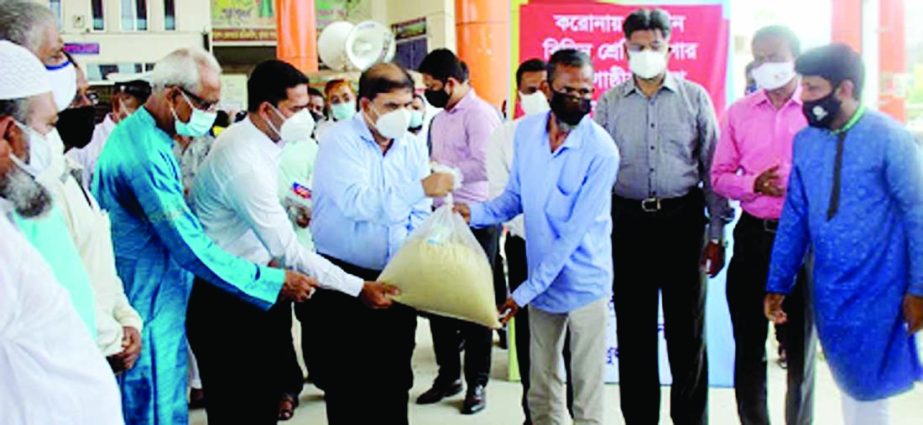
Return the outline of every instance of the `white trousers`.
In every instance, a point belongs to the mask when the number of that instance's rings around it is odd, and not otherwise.
[[[605,298],[565,314],[553,314],[529,307],[530,351],[531,360],[530,373],[531,383],[527,398],[533,425],[563,425],[571,422],[565,405],[566,391],[561,369],[566,331],[570,330],[571,374],[574,390],[573,412],[575,425],[602,425],[604,416],[604,392],[605,358],[606,328],[609,298]]]
[[[842,392],[842,398],[843,416],[845,425],[890,425],[890,416],[889,399],[884,399],[872,401],[859,401]]]

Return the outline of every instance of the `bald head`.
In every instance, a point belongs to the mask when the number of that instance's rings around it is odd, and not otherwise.
[[[58,31],[56,19],[49,8],[33,1],[21,0],[5,0],[0,2],[0,27],[0,39],[9,40],[24,47],[32,52],[46,65],[55,65],[63,62],[63,42]]]
[[[408,95],[412,95],[414,88],[414,84],[412,78],[406,70],[398,65],[391,63],[381,63],[373,66],[361,74],[359,85],[359,98],[373,101],[379,94],[405,91]]]

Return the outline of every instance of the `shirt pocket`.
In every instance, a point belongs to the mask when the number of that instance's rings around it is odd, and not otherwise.
[[[576,193],[564,193],[557,185],[550,190],[545,209],[550,219],[552,227],[556,228],[559,223],[569,220],[572,213],[575,202]]]
[[[695,143],[696,132],[694,126],[688,123],[676,122],[668,122],[662,124],[662,129],[659,135],[661,148],[668,154],[685,159],[692,157]]]

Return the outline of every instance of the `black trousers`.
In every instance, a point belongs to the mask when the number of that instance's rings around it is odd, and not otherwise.
[[[530,386],[530,336],[528,308],[522,308],[516,313],[514,323],[517,364],[523,391],[521,401],[525,419],[524,425],[532,425],[531,416],[527,400],[527,396]],[[522,238],[508,234],[504,245],[507,264],[508,274],[511,291],[517,289],[528,277],[528,267],[526,253],[526,241]],[[573,396],[573,385],[570,379],[570,364],[569,332],[564,343],[564,361],[567,380],[567,407],[572,416]]]
[[[461,366],[460,351],[463,346],[465,354],[464,369],[466,382],[469,388],[479,385],[487,386],[489,379],[491,365],[492,331],[487,327],[469,322],[450,318],[432,315],[430,319],[431,331],[436,361],[439,367],[438,375],[436,379],[438,384],[447,384],[459,379],[461,375]],[[499,225],[485,228],[472,230],[491,262],[496,256],[499,243]]]
[[[408,424],[408,400],[413,381],[411,360],[415,344],[416,314],[413,309],[397,304],[386,310],[374,310],[367,307],[357,298],[338,292],[320,289],[306,302],[296,307],[302,321],[303,337],[311,340],[311,371],[316,385],[324,391],[329,425],[350,425],[368,423],[372,417],[375,423],[402,425]],[[327,258],[346,272],[367,280],[375,280],[381,271],[362,268],[337,259]]]
[[[197,278],[194,282],[187,313],[187,333],[191,347],[197,359],[204,391],[208,394],[205,403],[209,425],[236,424],[277,424],[279,398],[290,384],[291,371],[284,369],[291,364],[279,360],[287,355],[295,356],[291,341],[291,302],[278,303],[269,310],[264,311],[219,288]],[[287,321],[289,326],[279,326]],[[286,352],[286,342],[290,351]]]
[[[770,421],[767,404],[767,354],[765,349],[769,326],[764,314],[763,303],[766,294],[765,290],[775,233],[774,226],[744,212],[734,231],[734,253],[728,270],[727,285],[727,298],[732,321],[735,341],[735,391],[739,417],[743,425],[768,425]],[[808,271],[806,267],[799,275],[794,288],[783,304],[788,320],[782,339],[788,355],[786,410],[786,424],[791,425],[812,424],[813,418],[815,361],[817,341],[810,304],[804,301],[809,296]]]
[[[277,326],[281,335],[277,352],[277,359],[281,373],[279,379],[282,394],[287,395],[297,400],[303,390],[304,382],[304,372],[298,363],[297,354],[295,350],[292,334],[292,317],[291,313],[292,307],[290,302],[287,311],[290,314],[279,314],[275,326]],[[302,346],[306,345],[303,341]]]
[[[704,242],[705,219],[704,212],[704,198],[699,190],[665,204],[660,212],[643,212],[638,201],[632,201],[617,197],[613,198],[613,220],[614,302],[616,311],[621,402],[622,414],[629,425],[658,424],[661,392],[659,379],[658,340],[658,294],[662,297],[667,349],[673,380],[671,394],[671,417],[676,425],[702,425],[708,423],[708,371],[704,333],[705,280],[699,265]]]

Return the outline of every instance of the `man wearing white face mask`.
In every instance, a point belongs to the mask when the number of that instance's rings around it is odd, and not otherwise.
[[[757,31],[752,40],[754,63],[752,74],[759,90],[731,105],[723,119],[721,137],[717,145],[711,175],[714,191],[742,203],[743,214],[735,229],[734,250],[727,277],[727,298],[735,336],[735,388],[739,417],[743,424],[768,424],[766,343],[768,323],[762,308],[772,249],[782,211],[792,163],[793,141],[796,134],[808,125],[802,111],[800,80],[795,73],[794,62],[800,51],[800,41],[789,28],[771,25]],[[806,280],[809,273],[803,270],[792,293],[786,298],[784,308],[788,317],[780,339],[785,347],[788,366],[788,391],[786,399],[786,422],[790,425],[811,424],[813,420],[814,367],[817,337],[814,330],[813,311]]]
[[[248,81],[248,117],[222,133],[199,171],[191,190],[193,204],[206,232],[221,248],[254,262],[266,264],[272,261],[316,277],[324,288],[357,297],[374,309],[390,306],[391,287],[349,275],[299,242],[277,195],[279,162],[283,143],[307,141],[315,124],[308,110],[307,77],[291,65],[276,59],[257,64]],[[207,395],[206,409],[210,421],[217,423],[276,423],[279,401],[284,389],[279,379],[288,377],[280,367],[290,365],[294,357],[291,339],[291,303],[277,303],[268,311],[261,310],[230,294],[204,282],[196,280],[189,303],[188,324],[190,342],[201,367],[203,389]],[[291,359],[279,359],[280,351],[288,348]]]
[[[320,145],[314,177],[314,207],[312,229],[317,251],[348,272],[366,279],[375,279],[411,233],[430,215],[432,197],[444,196],[455,186],[451,174],[430,173],[426,149],[408,133],[414,84],[407,72],[397,65],[388,63],[373,66],[362,74],[359,84],[359,104],[361,113],[332,127]],[[296,306],[302,323],[323,324],[311,328],[309,335],[316,347],[311,353],[312,377],[324,391],[329,425],[347,425],[373,422],[392,425],[406,425],[408,399],[413,377],[411,364],[416,324],[415,312],[405,306],[395,305],[386,310],[369,309],[355,298],[339,292],[320,289],[308,304]]]
[[[112,133],[98,161],[92,189],[101,206],[110,212],[118,272],[124,283],[129,300],[144,319],[143,343],[145,348],[135,367],[122,376],[125,419],[131,423],[158,425],[188,422],[187,390],[186,310],[193,276],[250,303],[255,308],[267,310],[278,301],[305,301],[310,295],[318,280],[295,271],[279,269],[237,257],[216,245],[208,236],[186,203],[180,169],[173,152],[174,136],[200,137],[210,130],[216,117],[215,109],[221,93],[220,66],[211,54],[197,47],[175,50],[156,64],[151,76],[153,93],[143,107],[121,122]]]
[[[667,69],[671,31],[670,18],[665,11],[641,9],[627,16],[623,24],[625,48],[634,78],[613,88],[600,98],[596,108],[595,119],[611,134],[623,156],[613,200],[613,222],[614,302],[618,324],[619,370],[622,412],[627,423],[658,423],[660,410],[660,390],[657,335],[658,331],[658,298],[662,298],[666,340],[673,379],[671,394],[671,416],[677,424],[707,424],[708,374],[704,332],[706,283],[700,271],[703,267],[714,278],[724,266],[724,227],[734,214],[726,200],[712,190],[709,174],[717,136],[717,119],[707,91],[700,85],[682,78]]]

